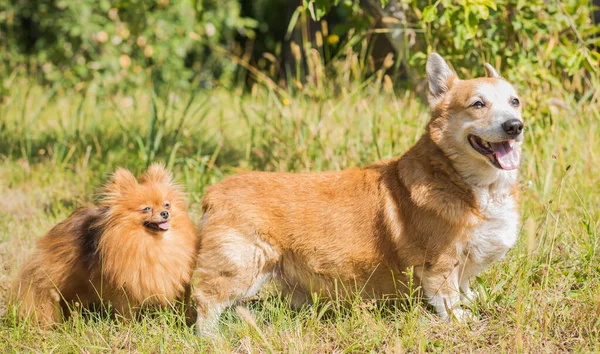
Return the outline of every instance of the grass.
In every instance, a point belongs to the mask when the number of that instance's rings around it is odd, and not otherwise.
[[[282,96],[275,91],[258,88],[247,94],[221,89],[191,93],[154,93],[146,88],[108,95],[101,86],[89,85],[81,91],[42,88],[22,78],[12,78],[5,83],[8,94],[0,109],[0,352],[90,352],[113,351],[154,352],[497,352],[600,352],[600,184],[600,104],[597,92],[592,91],[577,98],[563,89],[517,83],[526,105],[526,143],[521,174],[523,226],[518,244],[499,262],[472,282],[481,294],[473,308],[480,320],[468,324],[444,323],[420,302],[411,300],[394,306],[357,300],[346,306],[334,301],[292,312],[278,295],[270,290],[248,305],[249,312],[229,310],[222,319],[219,335],[212,339],[198,339],[191,329],[180,325],[180,317],[167,311],[132,322],[76,316],[54,329],[46,330],[15,320],[12,307],[7,306],[7,290],[37,239],[81,203],[93,200],[94,191],[118,165],[140,172],[152,161],[163,161],[174,170],[177,181],[186,187],[195,219],[199,217],[199,202],[206,187],[241,170],[298,171],[338,170],[400,155],[418,139],[428,119],[427,107],[415,92],[394,93],[382,87],[380,77],[362,85],[348,85],[334,94]]]

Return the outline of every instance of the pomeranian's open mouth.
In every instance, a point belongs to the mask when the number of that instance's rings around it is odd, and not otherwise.
[[[167,221],[159,222],[150,222],[146,221],[148,222],[144,222],[144,226],[152,230],[157,231],[165,231],[169,230],[170,226],[170,225]]]
[[[468,140],[473,149],[482,155],[489,159],[489,161],[496,167],[505,170],[514,170],[519,166],[520,154],[519,150],[512,148],[516,140],[509,140],[501,142],[488,142],[475,135],[469,135]]]

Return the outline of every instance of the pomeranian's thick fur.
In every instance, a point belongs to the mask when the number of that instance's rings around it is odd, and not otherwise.
[[[149,306],[166,307],[178,299],[188,304],[190,296],[190,280],[198,246],[198,241],[195,226],[188,216],[184,194],[172,181],[172,176],[162,165],[154,164],[137,180],[132,173],[124,169],[118,169],[104,188],[99,204],[78,209],[65,220],[57,225],[38,241],[36,251],[29,262],[24,265],[15,283],[13,293],[16,298],[20,318],[32,316],[43,325],[60,321],[62,315],[68,315],[75,305],[85,308],[110,303],[115,311],[126,317],[133,315],[138,309]]]
[[[253,295],[270,279],[277,280],[283,291],[289,293],[293,304],[299,305],[311,300],[313,293],[334,297],[356,292],[363,296],[377,299],[395,295],[407,285],[406,268],[413,268],[416,282],[422,289],[427,300],[442,318],[468,319],[472,314],[461,307],[461,297],[468,302],[473,298],[468,281],[504,256],[517,239],[519,222],[517,169],[520,163],[523,123],[519,98],[513,86],[498,75],[494,68],[486,63],[487,77],[462,81],[438,54],[433,53],[428,59],[427,67],[432,115],[425,133],[416,144],[401,157],[363,168],[354,168],[337,172],[296,174],[254,172],[231,177],[208,189],[203,201],[204,216],[200,230],[201,243],[196,272],[195,295],[198,312],[197,328],[201,333],[210,332],[222,310],[240,300]]]

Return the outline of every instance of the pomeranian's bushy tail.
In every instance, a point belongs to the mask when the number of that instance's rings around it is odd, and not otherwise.
[[[60,294],[56,286],[45,272],[40,262],[39,255],[35,255],[33,260],[26,264],[21,271],[14,283],[11,294],[11,303],[16,307],[19,318],[25,320],[31,320],[43,325],[49,325],[58,322],[61,316],[60,299]]]

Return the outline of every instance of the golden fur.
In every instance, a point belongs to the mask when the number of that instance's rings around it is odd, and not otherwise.
[[[96,205],[81,208],[57,225],[38,241],[37,248],[30,261],[24,265],[14,285],[15,293],[20,317],[34,316],[41,324],[49,324],[61,320],[61,312],[68,314],[75,302],[86,308],[103,303],[110,303],[119,314],[128,317],[141,307],[150,306],[166,306],[177,300],[189,301],[191,275],[198,247],[197,236],[194,225],[188,216],[183,192],[173,183],[171,175],[160,165],[154,163],[138,181],[128,170],[118,169],[104,189],[101,201]],[[158,223],[171,226],[167,231],[157,228]],[[159,214],[165,210],[169,213],[167,218]],[[151,211],[142,212],[144,207],[152,207]]]
[[[251,296],[268,280],[275,278],[296,306],[309,301],[312,291],[324,296],[342,296],[357,291],[364,297],[379,298],[396,295],[407,282],[405,271],[411,267],[426,298],[443,318],[464,318],[468,313],[460,307],[460,295],[467,300],[473,295],[468,286],[469,279],[503,256],[516,239],[518,220],[516,195],[517,189],[516,170],[506,170],[494,167],[492,159],[478,153],[468,144],[467,137],[474,132],[494,137],[501,129],[499,123],[507,119],[522,119],[514,89],[493,70],[487,67],[489,78],[460,81],[456,75],[436,53],[429,58],[427,69],[431,94],[432,117],[425,133],[417,143],[401,157],[363,168],[354,168],[337,172],[299,174],[252,172],[231,177],[210,188],[203,199],[203,218],[201,228],[201,244],[195,276],[195,295],[198,311],[197,330],[202,333],[210,332],[222,309],[241,299]],[[520,158],[521,133],[517,138],[489,140],[498,144],[511,143]],[[473,107],[473,97],[487,102],[485,106]]]

